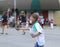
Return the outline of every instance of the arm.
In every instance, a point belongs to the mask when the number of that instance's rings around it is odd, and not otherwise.
[[[31,34],[32,38],[34,38],[40,35],[42,33],[39,32],[35,34]]]

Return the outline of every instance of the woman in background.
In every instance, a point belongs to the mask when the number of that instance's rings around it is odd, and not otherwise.
[[[4,34],[4,30],[5,26],[8,27],[8,22],[7,11],[5,11],[3,12],[2,21],[2,33],[0,34]],[[8,34],[7,32],[6,34]]]

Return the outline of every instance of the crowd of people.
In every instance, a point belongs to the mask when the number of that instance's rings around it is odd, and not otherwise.
[[[38,17],[38,21],[39,23],[42,27],[42,29],[45,23],[45,20],[42,14],[38,14],[40,13],[36,11],[35,12],[31,11],[33,12],[22,11],[24,10],[20,11],[17,10],[19,9],[13,10],[15,9],[10,10],[12,9],[8,9],[4,11],[3,10],[2,19],[2,27],[3,31],[2,34],[4,34],[4,28],[6,25],[12,28],[14,27],[16,30],[20,30],[21,27],[25,27],[28,28],[31,24],[32,20],[31,22],[30,17],[33,13],[37,15]],[[46,20],[46,23],[49,22],[47,18]],[[25,33],[23,29],[24,35]]]

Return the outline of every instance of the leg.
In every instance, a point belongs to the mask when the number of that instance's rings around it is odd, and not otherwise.
[[[7,28],[9,28],[9,24],[8,23]]]
[[[4,34],[4,26],[2,26],[2,33],[0,34]]]
[[[42,46],[38,46],[40,47],[44,47],[44,45]]]
[[[23,35],[25,35],[25,30],[23,28]]]
[[[8,35],[8,27],[10,26],[6,25],[6,32],[5,30],[6,33],[4,34]]]
[[[35,47],[38,47],[38,43],[36,41]]]
[[[36,41],[35,47],[45,47],[43,46],[45,45],[39,46],[37,42]]]

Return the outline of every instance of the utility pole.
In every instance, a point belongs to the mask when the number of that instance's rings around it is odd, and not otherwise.
[[[15,22],[16,24],[16,0],[14,0],[14,10]]]

